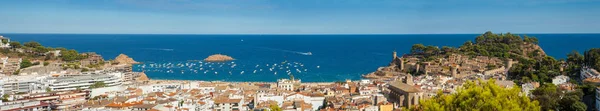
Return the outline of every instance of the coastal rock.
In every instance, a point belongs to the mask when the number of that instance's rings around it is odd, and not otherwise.
[[[114,60],[116,62],[120,64],[136,64],[140,63],[133,60],[133,59],[124,54],[121,54],[117,56]]]
[[[138,78],[135,79],[140,82],[141,82],[150,80],[144,72],[140,72],[139,76],[140,75]]]
[[[539,51],[536,53],[541,56],[539,57],[545,57],[546,55],[545,51],[538,45],[537,44],[523,43],[525,44],[521,45],[521,47],[523,50],[522,54],[523,53],[524,55],[537,51],[535,50]]]
[[[213,62],[226,61],[230,61],[235,59],[231,57],[226,55],[218,54],[213,54],[215,55],[208,56],[208,57],[203,60],[206,61]]]

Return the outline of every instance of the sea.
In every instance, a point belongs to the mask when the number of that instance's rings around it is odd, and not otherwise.
[[[478,34],[423,34],[373,35],[251,35],[200,35],[156,34],[0,34],[13,40],[21,42],[36,41],[45,46],[54,47],[62,47],[76,50],[80,52],[95,52],[102,55],[105,60],[113,59],[120,54],[125,54],[142,63],[134,66],[134,71],[144,71],[150,79],[191,80],[216,81],[239,81],[272,82],[282,78],[288,78],[292,76],[305,82],[329,82],[361,79],[361,75],[374,71],[379,67],[388,65],[392,58],[392,52],[397,51],[399,55],[408,53],[412,45],[420,43],[427,45],[458,47],[466,41],[473,41]],[[600,34],[526,34],[538,38],[541,46],[547,54],[558,59],[566,58],[566,54],[575,50],[581,52],[591,48],[600,48]],[[235,60],[226,62],[205,62],[201,60],[212,54],[223,54],[235,58]]]

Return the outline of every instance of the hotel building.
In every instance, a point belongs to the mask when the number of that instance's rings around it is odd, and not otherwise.
[[[53,91],[61,91],[76,90],[77,88],[82,89],[89,89],[91,85],[95,84],[97,82],[102,82],[106,85],[104,86],[107,87],[117,86],[121,85],[121,78],[117,76],[110,74],[81,74],[79,75],[64,75],[56,77],[50,77],[46,78],[43,82],[48,85],[46,86],[49,88]]]

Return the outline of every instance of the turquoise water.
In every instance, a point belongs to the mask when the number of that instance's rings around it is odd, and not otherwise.
[[[426,45],[449,46],[458,46],[469,40],[473,40],[478,34],[426,34],[404,35],[152,35],[130,34],[1,34],[19,42],[32,41],[37,41],[46,46],[72,48],[82,52],[96,52],[102,55],[106,59],[114,59],[118,54],[123,53],[128,55],[136,60],[144,63],[133,67],[137,71],[144,70],[149,77],[153,79],[213,80],[234,81],[275,81],[279,78],[288,78],[290,74],[307,82],[334,81],[349,79],[360,79],[360,75],[374,71],[378,67],[387,65],[391,59],[391,52],[396,49],[399,54],[408,53],[412,44],[421,43]],[[550,55],[560,59],[573,50],[583,51],[590,48],[599,48],[600,34],[527,34],[539,38],[541,47]],[[210,55],[218,53],[228,55],[236,59],[232,62],[220,63],[202,63],[193,60],[201,60]],[[303,55],[310,51],[313,55]]]

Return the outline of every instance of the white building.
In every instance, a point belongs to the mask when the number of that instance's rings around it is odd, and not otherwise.
[[[60,55],[61,50],[52,50],[54,51],[49,51],[44,54],[46,55],[51,54],[55,57],[57,57],[61,55],[61,53]]]
[[[44,80],[43,81],[44,84],[53,91],[61,91],[76,90],[77,88],[84,89],[89,89],[91,85],[92,85],[98,82],[102,82],[106,85],[104,86],[107,87],[117,86],[121,85],[121,79],[118,77],[114,75],[104,74],[81,74],[77,75],[64,75],[57,77],[49,77]]]
[[[20,100],[18,101],[5,102],[1,104],[0,105],[0,110],[3,111],[41,111],[50,110],[50,104],[39,101],[33,100]]]
[[[4,57],[0,57],[0,64],[2,65],[0,65],[3,69],[5,67],[8,62],[8,56],[2,56]]]
[[[297,93],[289,95],[288,95],[284,97],[284,100],[287,101],[298,101],[298,100],[302,101],[306,103],[310,103],[312,106],[312,110],[316,110],[320,107],[321,107],[323,102],[325,99],[325,97],[323,96],[318,96],[312,95],[301,93]]]
[[[596,90],[595,102],[595,106],[596,110],[600,109],[600,87],[596,87],[596,88],[595,92]]]
[[[526,83],[521,85],[523,94],[525,94],[525,96],[529,96],[531,95],[531,91],[537,89],[535,88],[539,87],[539,83],[535,82],[528,82],[530,83]]]
[[[199,89],[201,94],[208,94],[212,92],[215,92],[215,87],[213,86],[199,86],[198,89]]]
[[[586,67],[582,68],[580,72],[581,78],[581,80],[583,80],[587,78],[594,77],[600,77],[600,73],[594,69],[592,68],[591,68]]]
[[[291,91],[292,91],[296,88],[294,86],[301,83],[301,80],[287,79],[279,79],[277,83],[277,87],[280,89]]]
[[[143,93],[160,92],[174,92],[178,90],[182,89],[182,84],[172,83],[160,83],[158,84],[152,84],[140,86],[137,87],[141,89],[142,89]]]
[[[8,77],[2,77],[0,80],[0,86],[2,86],[3,93],[6,94],[28,93],[43,91],[42,90],[42,83],[39,81],[44,77],[30,76],[10,76]]]
[[[567,82],[570,78],[568,76],[560,75],[561,76],[557,76],[552,79],[552,83],[556,85],[559,85]]]
[[[370,106],[365,108],[364,111],[379,111],[379,107],[377,106],[372,105]]]
[[[271,93],[267,93],[259,92],[260,93],[256,93],[254,97],[255,104],[253,105],[258,105],[258,103],[262,103],[270,101],[274,101],[278,103],[277,104],[278,106],[282,106],[282,105],[284,101],[284,97],[282,96]]]
[[[181,84],[177,84],[171,83],[173,84],[155,84],[151,85],[152,87],[152,92],[173,92],[179,89],[181,89],[182,85]]]
[[[359,85],[367,85],[372,83],[371,80],[367,79],[362,79],[361,81],[360,79]]]
[[[244,111],[243,107],[243,103],[244,103],[243,99],[239,99],[225,98],[218,98],[214,100],[215,106],[214,104],[214,109],[217,111]]]
[[[1,39],[0,44],[0,48],[10,48],[10,39],[0,35],[0,41]]]

